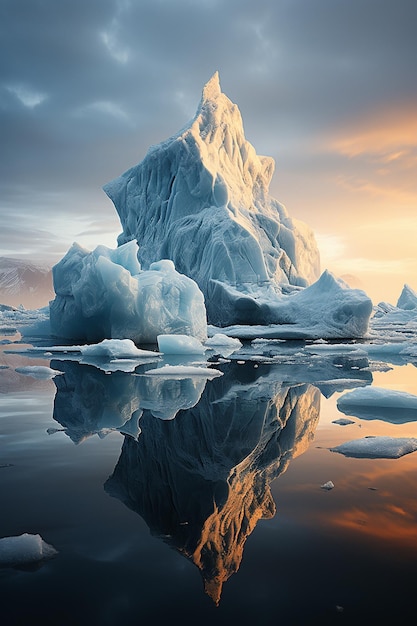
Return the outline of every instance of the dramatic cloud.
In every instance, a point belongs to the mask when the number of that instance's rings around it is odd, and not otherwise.
[[[100,228],[86,226],[85,215],[91,223],[114,223],[114,238],[119,231],[117,215],[100,187],[142,159],[150,145],[160,142],[181,128],[194,114],[204,84],[218,69],[223,90],[241,108],[247,137],[259,153],[274,156],[277,166],[271,192],[286,204],[291,214],[304,220],[324,234],[345,237],[346,255],[350,255],[354,220],[382,218],[395,211],[398,219],[415,211],[417,192],[414,173],[417,155],[417,82],[415,29],[417,6],[414,0],[315,0],[201,0],[74,0],[60,3],[53,0],[3,0],[0,6],[0,138],[2,153],[0,188],[3,218],[9,229],[0,229],[0,250],[10,249],[10,231],[16,231],[22,254],[34,249],[34,239],[24,242],[28,222],[43,232],[51,233],[49,256],[62,256],[78,232],[94,231],[100,243]],[[47,236],[39,247],[39,254],[48,252]]]

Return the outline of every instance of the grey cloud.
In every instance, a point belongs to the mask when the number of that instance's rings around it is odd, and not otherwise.
[[[297,151],[307,151],[306,144],[316,142],[319,135],[387,102],[417,98],[415,25],[417,13],[415,0],[350,0],[344,3],[331,0],[208,0],[197,2],[190,0],[74,0],[65,3],[54,0],[3,0],[0,6],[0,139],[2,154],[0,193],[11,220],[13,206],[29,212],[35,205],[39,220],[48,220],[54,204],[41,201],[50,193],[57,193],[55,211],[80,213],[87,207],[98,217],[101,203],[111,212],[100,186],[143,158],[149,145],[157,143],[182,127],[194,115],[203,85],[218,69],[223,90],[241,108],[247,136],[259,152],[293,160],[297,168]],[[21,189],[29,190],[23,199]]]

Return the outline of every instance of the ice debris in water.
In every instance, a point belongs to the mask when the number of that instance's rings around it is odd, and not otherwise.
[[[371,436],[360,439],[345,442],[329,450],[336,452],[348,457],[365,458],[399,458],[405,455],[413,452],[417,450],[417,438],[395,438],[387,436]]]
[[[332,421],[332,423],[337,424],[342,426],[354,424],[355,423],[353,420],[346,418],[339,418],[337,419]]]
[[[330,480],[325,483],[321,485],[321,489],[326,490],[331,490],[335,487],[334,483]]]
[[[161,353],[166,354],[184,355],[189,354],[204,354],[205,350],[204,345],[199,340],[194,337],[180,334],[174,335],[163,334],[157,336],[158,349]]]
[[[213,336],[209,337],[205,343],[206,347],[221,347],[238,349],[243,346],[239,339],[232,337],[230,337],[223,333],[215,333]]]
[[[0,539],[0,566],[7,566],[11,567],[16,566],[36,563],[54,556],[59,553],[53,546],[45,542],[39,534],[31,534],[25,533],[19,536],[15,536],[5,537]]]
[[[165,365],[159,368],[151,369],[146,371],[145,375],[162,376],[167,376],[180,379],[183,378],[190,378],[198,376],[209,378],[207,379],[218,377],[223,375],[223,372],[216,369],[197,366],[177,365]]]
[[[358,388],[345,394],[339,398],[337,404],[339,409],[344,412],[348,411],[349,407],[360,406],[368,406],[398,409],[396,408],[417,410],[417,395],[401,391],[387,389],[379,387],[369,386],[362,388]]]
[[[15,367],[15,372],[38,379],[50,379],[54,377],[63,373],[63,372],[51,368],[46,366],[27,366]]]

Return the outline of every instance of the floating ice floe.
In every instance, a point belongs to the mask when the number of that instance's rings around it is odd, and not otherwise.
[[[15,370],[18,373],[23,375],[30,376],[37,379],[49,379],[61,374],[64,372],[45,366],[34,365],[32,366],[29,365],[27,366],[16,367]]]
[[[163,376],[177,378],[183,378],[204,377],[209,379],[221,376],[224,373],[216,369],[197,366],[175,365],[164,365],[163,367],[147,370],[145,373],[146,376]]]
[[[219,347],[239,349],[243,345],[239,339],[232,337],[230,337],[223,333],[216,333],[210,337],[206,340],[205,345],[207,347],[215,348]]]
[[[364,458],[387,458],[396,459],[413,452],[417,450],[417,438],[396,438],[385,436],[370,436],[364,438],[345,442],[333,448],[330,448],[331,451],[339,453],[347,457]]]
[[[205,347],[197,338],[181,334],[169,335],[165,334],[157,336],[157,342],[159,351],[164,354],[184,355],[193,354],[205,354]]]
[[[55,556],[58,552],[53,546],[45,542],[39,534],[34,535],[25,533],[19,536],[4,537],[0,539],[0,566],[6,567],[21,566],[33,564],[37,563]]]
[[[34,346],[24,352],[36,352],[49,353],[54,355],[61,353],[79,353],[84,356],[93,357],[115,359],[138,359],[159,356],[158,352],[147,350],[137,348],[134,342],[130,339],[105,339],[98,343],[78,345],[56,345],[39,347]]]
[[[338,399],[337,404],[339,410],[348,415],[354,415],[363,419],[380,419],[395,423],[402,423],[410,421],[417,421],[417,396],[406,392],[371,386],[362,388],[358,388],[345,394]]]
[[[105,339],[96,344],[90,344],[79,346],[79,350],[83,356],[105,357],[106,358],[116,359],[146,358],[157,355],[157,353],[147,350],[139,349],[131,339]]]
[[[321,485],[321,489],[325,490],[329,490],[328,491],[333,489],[335,485],[334,484],[331,480],[330,480],[325,483]]]
[[[347,418],[339,418],[337,419],[332,421],[332,423],[343,426],[348,425],[350,425],[356,423],[352,420]]]

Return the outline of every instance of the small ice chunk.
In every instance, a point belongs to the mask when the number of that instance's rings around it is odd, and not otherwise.
[[[334,483],[330,480],[325,483],[321,485],[321,489],[326,490],[331,490],[335,487]]]
[[[404,423],[408,421],[417,421],[417,396],[406,392],[367,386],[369,387],[359,388],[345,394],[338,399],[337,404],[338,409],[343,413],[349,415],[353,415],[363,419],[379,419],[395,423]]]
[[[100,342],[95,344],[89,344],[78,346],[79,350],[83,356],[105,357],[116,358],[137,358],[153,356],[153,357],[157,354],[151,351],[139,349],[131,339],[105,339]]]
[[[224,373],[216,369],[208,368],[197,366],[183,366],[179,365],[175,366],[165,365],[162,367],[148,370],[145,374],[146,375],[168,376],[180,379],[183,378],[191,378],[197,376],[202,376],[208,378],[213,378],[224,375],[222,374]]]
[[[162,354],[204,354],[205,349],[202,343],[194,337],[181,334],[163,334],[157,336],[158,348]]]
[[[34,535],[26,533],[19,536],[4,537],[0,539],[0,566],[8,566],[10,567],[34,563],[53,557],[59,552],[51,545],[45,542],[39,534]]]
[[[332,421],[332,423],[344,426],[347,425],[353,424],[355,423],[354,420],[353,420],[346,418],[339,418],[337,419]]]
[[[367,387],[363,388],[359,388],[347,393],[338,399],[338,408],[350,406],[368,406],[390,408],[399,408],[417,410],[417,396],[406,392],[393,390],[377,387]]]
[[[216,333],[205,342],[206,347],[216,347],[218,346],[237,349],[243,346],[239,339],[234,337],[230,337],[222,333]]]
[[[399,458],[405,455],[413,452],[417,450],[417,438],[396,438],[385,436],[370,436],[361,439],[345,442],[335,447],[329,449],[334,452],[340,453],[347,457],[364,458]]]
[[[63,372],[51,368],[46,366],[34,366],[24,366],[15,368],[15,371],[23,375],[30,376],[37,379],[49,379],[53,378],[57,375],[63,374]]]

